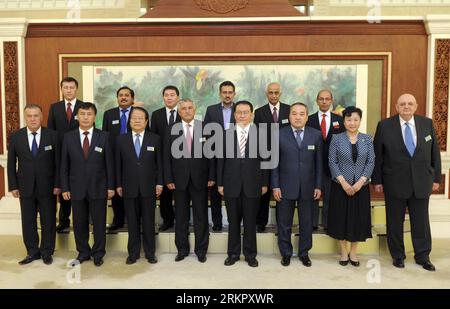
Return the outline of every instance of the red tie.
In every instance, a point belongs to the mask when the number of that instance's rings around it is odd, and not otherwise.
[[[325,120],[326,114],[322,114],[322,118],[320,126],[321,126],[321,131],[323,139],[326,140],[327,135],[326,126],[326,118]]]
[[[83,151],[84,159],[86,160],[88,158],[89,148],[89,141],[88,137],[89,133],[90,132],[86,131],[83,133],[85,136],[85,137],[83,141]]]
[[[69,101],[67,104],[67,108],[66,113],[67,121],[70,123],[72,116],[73,112],[72,111],[71,104]]]

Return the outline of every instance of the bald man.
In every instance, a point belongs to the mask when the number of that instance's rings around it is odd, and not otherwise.
[[[398,99],[396,105],[397,114],[378,123],[374,143],[376,157],[375,168],[371,179],[377,192],[384,192],[386,205],[387,235],[389,250],[393,259],[393,265],[398,268],[404,268],[405,251],[403,237],[403,225],[407,208],[411,224],[411,233],[415,256],[415,262],[428,271],[434,271],[435,267],[431,262],[429,257],[431,250],[431,237],[428,208],[431,193],[438,190],[441,177],[441,165],[440,150],[431,118],[415,115],[418,103],[412,94],[403,94]]]
[[[279,101],[282,94],[281,84],[277,82],[272,82],[267,85],[266,92],[268,103],[255,110],[254,123],[257,125],[264,123],[268,125],[268,133],[271,132],[270,127],[271,123],[277,123],[280,128],[289,124],[289,120],[290,106]],[[261,233],[265,231],[266,226],[268,222],[269,208],[271,193],[269,190],[260,197],[260,205],[257,216],[257,232]],[[267,140],[270,148],[271,143],[271,139],[269,133]]]

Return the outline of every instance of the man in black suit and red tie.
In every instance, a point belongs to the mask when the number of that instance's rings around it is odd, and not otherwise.
[[[124,198],[125,212],[127,217],[129,238],[128,241],[128,255],[126,264],[134,264],[140,258],[141,244],[141,227],[142,225],[143,245],[147,261],[152,264],[157,263],[155,252],[155,216],[156,198],[161,194],[163,187],[162,144],[159,136],[147,130],[149,118],[148,112],[143,107],[134,107],[131,111],[129,122],[131,127],[127,134],[123,134],[117,137],[115,148],[116,176],[117,193]]]
[[[178,112],[182,121],[170,126],[164,138],[164,175],[165,183],[170,190],[174,190],[175,198],[175,214],[176,218],[175,233],[175,242],[178,252],[175,262],[183,260],[190,252],[188,235],[190,211],[190,204],[192,203],[195,244],[194,251],[200,263],[206,262],[206,254],[208,249],[209,239],[208,208],[207,200],[208,188],[215,184],[215,167],[212,153],[207,154],[203,148],[207,138],[203,133],[203,122],[194,119],[196,108],[194,102],[189,99],[179,101]]]
[[[289,120],[290,106],[279,101],[282,93],[281,86],[278,82],[272,82],[267,85],[266,94],[269,103],[255,110],[254,122],[256,126],[263,123],[267,124],[267,128],[268,136],[267,140],[268,150],[270,150],[271,140],[271,133],[272,131],[270,127],[272,123],[279,125],[279,128],[289,125]],[[260,205],[257,217],[257,232],[264,232],[268,221],[269,207],[271,195],[270,190],[261,196],[260,201]]]
[[[344,132],[343,118],[340,116],[332,112],[333,102],[333,96],[330,90],[324,89],[319,91],[316,98],[316,102],[319,108],[319,111],[313,114],[308,117],[307,126],[314,128],[321,131],[324,144],[322,151],[323,159],[322,193],[322,199],[323,203],[322,212],[322,225],[324,229],[327,229],[327,222],[329,201],[330,197],[331,181],[331,175],[328,163],[329,146],[333,135]],[[317,231],[319,219],[319,201],[315,200],[312,214],[313,216],[313,229]]]
[[[221,102],[213,105],[208,106],[205,116],[204,121],[205,124],[214,123],[219,124],[224,131],[229,128],[230,123],[235,123],[233,112],[234,103],[233,102],[236,93],[235,90],[235,85],[230,81],[224,81],[219,86],[219,91]],[[211,214],[213,225],[213,231],[218,232],[222,231],[223,226],[222,223],[223,218],[222,215],[222,196],[218,193],[217,186],[215,185],[209,189],[210,193]]]
[[[60,192],[59,170],[60,156],[60,145],[57,132],[41,126],[43,117],[41,107],[34,104],[28,104],[24,110],[26,127],[11,134],[8,149],[7,170],[9,189],[13,196],[20,199],[23,240],[27,251],[27,256],[19,262],[20,266],[27,264],[42,257],[44,263],[48,265],[53,263],[52,256],[55,248],[56,226],[56,197]],[[40,216],[41,230],[41,241],[40,246],[36,219],[38,211]],[[16,171],[16,162],[19,166]]]
[[[177,87],[170,85],[163,88],[162,94],[165,107],[164,107],[153,112],[151,118],[150,131],[158,135],[162,138],[165,136],[169,126],[176,122],[180,122],[181,119],[177,112],[177,106],[180,94]],[[175,215],[173,205],[173,192],[165,186],[164,187],[160,197],[160,212],[163,222],[159,229],[161,231],[165,231],[174,226]]]
[[[129,123],[129,118],[133,103],[134,103],[134,91],[127,86],[123,86],[117,90],[116,95],[118,103],[118,107],[112,108],[106,111],[103,116],[103,121],[102,130],[108,132],[110,137],[111,145],[113,153],[115,153],[115,144],[117,136],[127,134],[131,129]],[[124,203],[123,199],[119,194],[115,194],[111,201],[114,214],[114,217],[112,223],[108,229],[108,233],[116,233],[118,229],[123,228],[125,216]]]
[[[258,131],[257,127],[251,124],[253,117],[253,105],[247,101],[240,101],[235,104],[234,114],[236,125],[228,129],[224,138],[223,155],[215,153],[220,157],[217,161],[217,181],[219,193],[224,196],[226,204],[229,224],[228,245],[228,256],[224,263],[228,267],[240,259],[241,249],[241,220],[244,224],[243,249],[245,260],[250,267],[258,267],[257,254],[256,231],[256,218],[259,205],[259,199],[261,195],[267,192],[269,181],[268,169],[262,169],[263,159],[259,156]]]
[[[61,144],[65,133],[78,128],[77,113],[79,107],[82,102],[76,98],[76,95],[78,87],[78,81],[72,77],[65,77],[60,83],[61,90],[64,100],[51,104],[48,117],[48,128],[57,131]],[[59,223],[56,229],[57,233],[68,233],[70,225],[71,203],[63,199],[61,195],[59,195],[59,201],[60,205],[59,214]]]
[[[431,262],[429,257],[431,250],[431,235],[428,210],[429,204],[429,198],[432,192],[439,189],[441,178],[441,165],[440,150],[431,118],[415,115],[418,106],[413,94],[403,94],[397,99],[396,108],[398,114],[379,122],[374,139],[375,158],[375,167],[371,180],[377,192],[384,192],[386,205],[387,235],[389,251],[393,259],[393,265],[398,268],[404,268],[405,251],[403,237],[403,227],[406,209],[408,209],[411,226],[411,234],[414,251],[414,261],[428,271],[435,271],[435,267]]]
[[[93,103],[83,102],[80,106],[77,113],[79,124],[79,128],[64,134],[61,159],[61,182],[63,199],[72,201],[75,239],[78,255],[78,264],[86,261],[93,257],[95,266],[102,266],[105,253],[106,233],[106,207],[107,199],[111,199],[115,193],[114,168],[114,161],[108,133],[94,128],[94,124],[97,110]],[[93,223],[94,244],[92,249],[89,244],[89,215],[91,215]]]

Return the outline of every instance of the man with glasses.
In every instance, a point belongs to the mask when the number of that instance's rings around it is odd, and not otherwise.
[[[316,102],[320,110],[309,116],[307,125],[321,131],[324,144],[323,151],[322,150],[323,159],[322,195],[323,204],[322,213],[322,225],[325,230],[327,229],[327,221],[329,200],[330,196],[331,176],[328,164],[329,145],[333,134],[337,134],[344,131],[343,118],[340,116],[332,112],[333,102],[333,96],[330,90],[323,89],[318,92],[316,99]],[[318,230],[319,214],[319,207],[318,200],[315,200],[312,214],[313,216],[313,229]]]

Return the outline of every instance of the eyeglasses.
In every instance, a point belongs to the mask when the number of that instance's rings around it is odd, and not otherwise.
[[[240,115],[244,115],[245,116],[250,114],[252,112],[250,111],[238,111],[240,112],[236,111],[235,114]]]
[[[317,100],[321,102],[326,101],[330,101],[333,99],[326,97],[328,98],[319,97]]]

